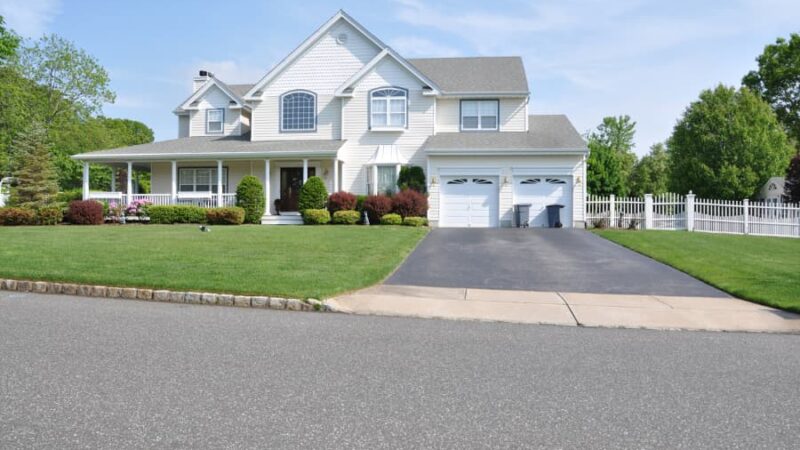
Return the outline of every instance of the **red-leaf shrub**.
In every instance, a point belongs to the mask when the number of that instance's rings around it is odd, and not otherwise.
[[[211,208],[206,210],[206,216],[208,224],[217,225],[241,225],[244,221],[246,213],[245,209],[240,207],[219,207],[217,208]]]
[[[390,197],[383,195],[370,195],[363,201],[363,210],[367,212],[368,217],[371,224],[376,224],[380,223],[380,218],[392,211],[392,201]]]
[[[412,189],[406,189],[396,194],[392,199],[393,211],[403,217],[427,217],[428,203],[426,196]]]
[[[5,208],[0,208],[0,225],[10,226],[23,225],[36,225],[36,212],[30,209],[11,207],[7,207]]]
[[[67,218],[68,222],[78,225],[98,225],[103,224],[103,204],[94,200],[82,200],[78,201],[73,201],[69,203]]]
[[[355,210],[356,208],[357,199],[355,195],[344,191],[342,191],[331,194],[328,200],[328,208],[331,214],[341,210]]]

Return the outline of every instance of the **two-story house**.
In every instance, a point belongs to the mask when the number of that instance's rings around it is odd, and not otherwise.
[[[209,206],[234,204],[236,185],[245,174],[263,179],[268,208],[262,223],[296,223],[297,192],[309,176],[321,176],[331,192],[342,190],[358,194],[376,194],[394,190],[401,165],[419,165],[426,173],[430,206],[428,215],[431,225],[443,227],[494,227],[511,225],[513,204],[531,203],[531,227],[546,224],[545,205],[563,203],[562,220],[565,226],[584,226],[587,145],[564,115],[529,115],[530,90],[523,63],[519,57],[482,57],[405,59],[341,10],[254,84],[230,85],[203,70],[193,81],[193,93],[174,110],[178,120],[178,139],[75,155],[84,165],[84,197],[129,201],[143,197],[157,204],[201,203]],[[103,163],[118,169],[109,192],[89,192],[89,163]],[[151,194],[135,194],[132,172],[151,172]]]

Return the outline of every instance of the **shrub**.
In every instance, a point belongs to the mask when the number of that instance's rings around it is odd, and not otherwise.
[[[160,206],[152,205],[147,207],[147,213],[150,219],[150,224],[164,224],[187,223],[206,223],[207,219],[205,209],[200,207],[186,205]]]
[[[246,213],[243,207],[220,207],[218,208],[211,208],[206,210],[206,216],[208,224],[221,225],[239,225],[244,222]]]
[[[428,203],[427,198],[425,195],[411,189],[406,189],[396,194],[392,199],[393,211],[403,217],[415,216],[419,217],[423,217],[427,216]]]
[[[328,200],[328,209],[333,214],[338,211],[347,210],[356,210],[357,199],[355,195],[342,191],[331,194]]]
[[[391,213],[382,216],[380,220],[380,225],[401,225],[403,220],[399,214]]]
[[[391,212],[392,210],[392,202],[390,197],[383,195],[370,195],[363,202],[363,210],[367,212],[370,223],[375,224],[379,223],[381,217]]]
[[[82,200],[83,196],[81,189],[72,189],[74,190],[69,190],[57,193],[55,197],[55,201],[61,203],[68,203],[72,201],[78,200]]]
[[[331,215],[327,209],[307,209],[303,211],[303,219],[305,224],[310,225],[320,225],[329,223],[331,220]]]
[[[323,181],[320,177],[313,176],[309,178],[300,190],[298,198],[298,208],[301,212],[307,209],[321,209],[325,208],[328,194]]]
[[[333,213],[332,223],[337,224],[349,225],[353,225],[357,223],[360,219],[361,214],[357,211],[353,210],[340,210]]]
[[[0,225],[10,226],[23,225],[36,225],[36,213],[31,209],[12,207],[7,207],[5,208],[0,208]]]
[[[427,225],[427,219],[424,217],[412,216],[408,216],[403,219],[402,224],[406,226],[419,227]]]
[[[422,168],[418,166],[405,166],[400,169],[397,183],[398,187],[402,190],[410,189],[422,193],[426,193],[426,181],[425,174]]]
[[[258,178],[253,176],[245,176],[239,183],[236,190],[236,205],[244,209],[245,213],[244,221],[247,223],[258,224],[264,214],[266,205],[264,187]]]
[[[70,223],[78,225],[96,225],[103,224],[104,219],[103,212],[103,203],[93,200],[70,201],[67,217],[67,219]]]
[[[63,212],[62,207],[58,206],[48,206],[39,208],[36,212],[36,220],[38,224],[43,225],[56,225],[62,222],[63,218]]]
[[[128,205],[125,209],[125,214],[128,216],[134,216],[141,217],[146,215],[148,208],[151,204],[149,201],[140,199],[141,200],[135,200]],[[104,205],[104,215],[109,215],[109,206],[106,202]]]
[[[356,205],[355,210],[360,211],[358,212],[363,212],[363,206],[364,202],[367,197],[366,195],[358,195],[356,198]]]

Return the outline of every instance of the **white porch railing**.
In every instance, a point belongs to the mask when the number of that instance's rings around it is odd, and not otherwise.
[[[735,201],[707,199],[698,199],[692,194],[685,196],[670,194],[655,196],[649,194],[639,198],[617,198],[613,196],[588,196],[587,201],[587,226],[594,227],[669,230],[683,230],[714,233],[741,234],[782,237],[800,237],[800,205],[767,202]]]
[[[123,205],[128,205],[137,200],[143,200],[148,202],[153,205],[165,206],[170,205],[192,205],[207,208],[222,206],[225,207],[235,206],[236,202],[236,193],[226,193],[222,195],[222,200],[221,205],[218,201],[218,196],[213,193],[180,193],[174,201],[171,194],[135,194],[129,195],[119,192],[91,192],[88,198],[109,203],[116,202]]]

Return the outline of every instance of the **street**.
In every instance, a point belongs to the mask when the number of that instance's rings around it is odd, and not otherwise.
[[[800,429],[800,351],[800,335],[782,335],[601,329],[307,313],[0,292],[0,448],[517,448],[521,447],[606,448],[796,448]]]

